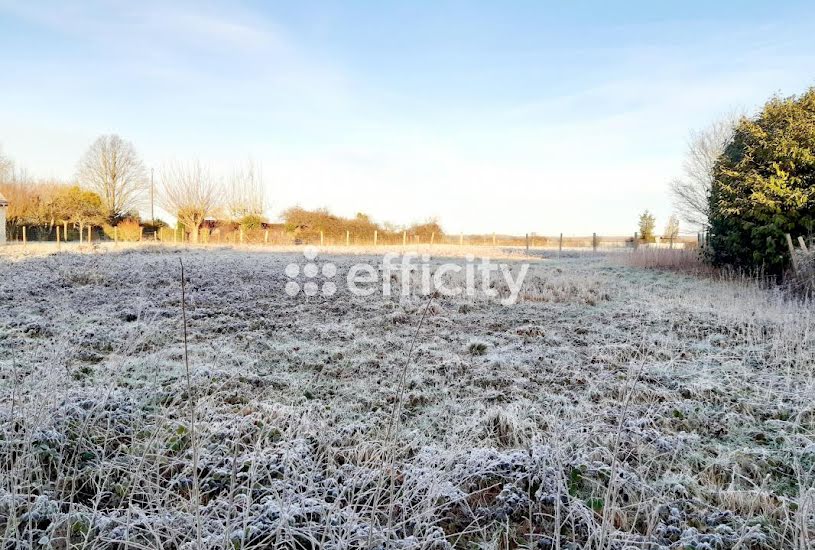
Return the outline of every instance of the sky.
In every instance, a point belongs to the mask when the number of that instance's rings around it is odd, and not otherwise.
[[[667,186],[680,173],[689,133],[735,111],[754,113],[772,94],[793,95],[815,84],[815,6],[808,2],[704,1],[661,2],[433,1],[165,2],[0,0],[0,148],[35,177],[73,179],[79,158],[99,134],[116,133],[133,142],[148,167],[160,170],[172,161],[197,159],[223,174],[250,158],[262,165],[271,218],[290,206],[325,207],[342,216],[364,211],[377,220],[406,225],[436,216],[447,233],[633,234],[639,213],[649,208],[662,228],[673,210]]]

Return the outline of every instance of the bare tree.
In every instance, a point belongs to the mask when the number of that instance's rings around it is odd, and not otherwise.
[[[2,148],[0,148],[0,183],[3,183],[10,179],[12,174],[14,165],[12,160],[3,154]]]
[[[79,163],[77,178],[81,185],[97,193],[102,198],[102,206],[109,223],[116,223],[138,206],[147,181],[145,168],[132,143],[114,134],[100,136],[89,148]]]
[[[244,166],[234,169],[227,181],[227,208],[229,217],[234,221],[241,221],[250,216],[258,218],[262,217],[266,208],[265,194],[262,167],[259,163],[255,163],[250,158]]]
[[[732,139],[735,127],[741,117],[737,114],[732,114],[713,123],[703,130],[691,132],[683,165],[683,176],[675,179],[669,184],[675,207],[684,221],[698,229],[708,225],[708,200],[713,178],[715,164]]]
[[[665,227],[663,238],[673,241],[675,239],[679,236],[680,224],[678,217],[675,215],[671,215]]]
[[[199,229],[204,220],[218,209],[221,201],[222,188],[211,176],[209,170],[201,165],[199,160],[187,163],[178,162],[167,165],[161,170],[161,180],[159,188],[159,200],[165,210],[176,215],[178,220],[190,233],[191,242],[196,243],[199,239]]]

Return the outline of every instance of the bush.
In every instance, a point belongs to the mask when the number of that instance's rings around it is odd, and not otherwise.
[[[116,238],[121,241],[139,241],[141,236],[141,226],[138,220],[130,218],[122,221],[116,226],[116,233],[112,226],[105,226],[104,229],[105,235],[112,240]]]
[[[262,216],[255,214],[248,214],[240,219],[239,224],[245,231],[249,231],[261,229],[266,220]]]
[[[752,119],[744,118],[737,125],[733,139],[716,165],[710,199],[710,240],[709,259],[717,266],[725,265],[751,271],[761,271],[778,276],[784,272],[790,260],[784,234],[810,236],[815,226],[815,87],[799,97],[773,98],[767,103],[761,113]]]

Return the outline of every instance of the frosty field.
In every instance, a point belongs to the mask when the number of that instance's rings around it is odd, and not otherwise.
[[[0,251],[0,535],[4,548],[452,548],[813,548],[815,544],[815,315],[811,307],[787,302],[780,295],[739,281],[721,281],[628,267],[619,255],[533,260],[517,305],[507,307],[479,297],[357,297],[343,287],[332,297],[285,294],[287,263],[304,263],[300,251],[145,248],[60,253]],[[185,364],[179,257],[185,264],[189,378]],[[353,262],[381,262],[381,256],[322,255],[344,273]]]

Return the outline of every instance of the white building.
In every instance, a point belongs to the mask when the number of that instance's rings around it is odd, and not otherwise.
[[[8,206],[8,203],[4,196],[0,192],[0,244],[6,244],[6,214]]]

